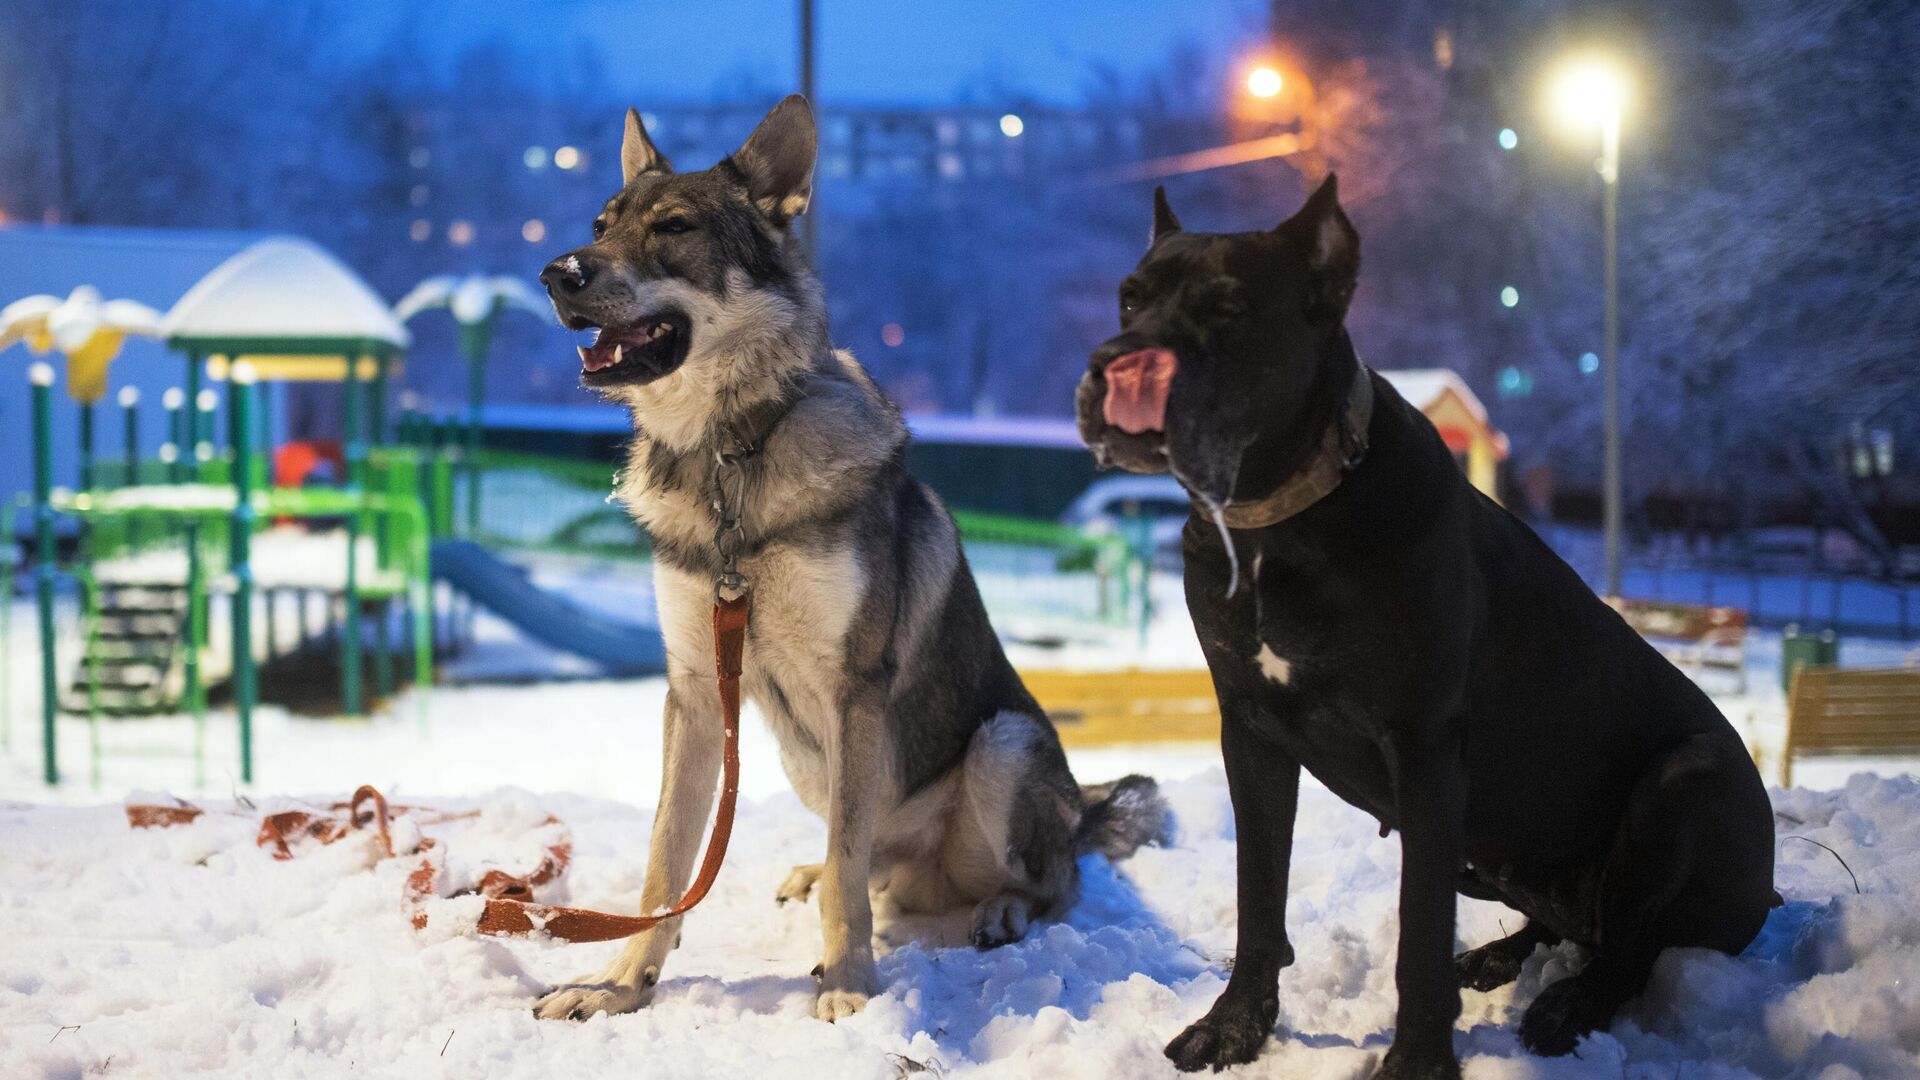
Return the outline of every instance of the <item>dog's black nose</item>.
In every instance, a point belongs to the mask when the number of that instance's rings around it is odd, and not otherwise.
[[[1119,357],[1146,347],[1145,343],[1137,339],[1132,334],[1123,334],[1107,341],[1096,347],[1090,355],[1089,369],[1096,374],[1103,372],[1106,367]]]
[[[585,287],[591,279],[592,275],[590,263],[575,252],[561,257],[548,264],[540,274],[540,279],[550,294],[559,295],[575,292]]]

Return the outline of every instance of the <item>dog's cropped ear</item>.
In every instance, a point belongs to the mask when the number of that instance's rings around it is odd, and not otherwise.
[[[1280,224],[1276,230],[1297,250],[1306,251],[1311,278],[1308,317],[1319,324],[1336,324],[1344,317],[1355,290],[1359,265],[1359,236],[1338,203],[1336,176],[1331,173],[1295,216]]]
[[[784,226],[807,210],[816,153],[816,129],[811,109],[805,97],[795,94],[783,99],[763,120],[730,160],[746,181],[750,199],[777,224]]]
[[[1164,186],[1157,186],[1154,195],[1154,214],[1152,230],[1150,234],[1150,247],[1164,236],[1180,231],[1182,226],[1170,205],[1166,195]]]
[[[649,172],[672,173],[672,167],[666,156],[655,147],[646,131],[640,115],[636,109],[630,108],[626,114],[621,159],[623,184],[629,183],[637,176]]]

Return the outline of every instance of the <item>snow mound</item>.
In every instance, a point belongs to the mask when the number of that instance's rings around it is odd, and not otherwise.
[[[500,1078],[643,1074],[651,1077],[1168,1076],[1161,1048],[1224,987],[1234,928],[1233,823],[1218,770],[1164,787],[1180,828],[1171,846],[1146,848],[1117,866],[1085,858],[1083,898],[1061,921],[1036,926],[1025,941],[985,953],[965,946],[965,919],[905,918],[880,906],[882,991],[862,1014],[833,1025],[809,1017],[820,930],[813,905],[776,907],[772,895],[791,864],[817,860],[825,830],[789,793],[743,803],[728,862],[710,899],[692,916],[649,1009],[577,1024],[535,1021],[530,1006],[546,985],[596,970],[620,947],[475,938],[456,932],[474,898],[436,899],[428,933],[414,932],[398,899],[407,858],[377,862],[346,842],[280,862],[252,844],[257,818],[214,812],[180,828],[131,831],[119,807],[0,806],[0,915],[8,929],[0,975],[0,1076],[239,1076],[438,1075]],[[1777,791],[1781,907],[1742,957],[1676,950],[1662,958],[1647,993],[1573,1059],[1528,1058],[1513,1034],[1520,1013],[1544,984],[1579,966],[1574,948],[1537,951],[1514,986],[1466,996],[1457,1041],[1471,1077],[1871,1077],[1920,1074],[1920,780],[1860,777],[1836,792]],[[1280,1036],[1244,1075],[1366,1076],[1392,1039],[1398,841],[1322,790],[1303,790],[1288,918],[1299,961],[1280,978]],[[546,815],[557,814],[574,833],[573,870],[544,896],[558,902],[630,910],[644,874],[649,814],[605,799],[503,791],[445,809],[480,809],[459,837],[469,873],[491,865],[523,869],[549,839]],[[1494,904],[1461,902],[1461,943],[1477,944],[1515,926],[1516,915]]]

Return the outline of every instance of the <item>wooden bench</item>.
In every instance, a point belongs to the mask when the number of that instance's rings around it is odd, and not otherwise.
[[[1795,755],[1859,756],[1863,757],[1920,756],[1920,668],[1868,669],[1808,668],[1796,673],[1790,694],[1787,733],[1782,755],[1781,783],[1791,787],[1793,762]]]
[[[1210,673],[1204,669],[1130,669],[1110,670],[1039,669],[1020,672],[1023,680],[1055,725],[1065,746],[1086,747],[1165,742],[1217,743],[1221,731],[1218,708]]]
[[[1703,671],[1709,669],[1728,671],[1735,676],[1737,694],[1746,692],[1746,662],[1745,643],[1748,626],[1747,612],[1737,608],[1673,603],[1614,597],[1606,601],[1633,628],[1678,666]]]

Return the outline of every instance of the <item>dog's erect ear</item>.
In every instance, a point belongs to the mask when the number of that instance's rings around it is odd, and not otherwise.
[[[1150,246],[1164,236],[1180,231],[1182,226],[1169,203],[1163,186],[1157,186],[1154,195],[1154,215],[1152,231],[1150,235]]]
[[[730,160],[744,177],[751,200],[777,224],[785,225],[806,211],[809,203],[816,152],[816,129],[811,109],[805,97],[795,94],[783,99],[763,120]]]
[[[1359,236],[1337,201],[1337,178],[1330,173],[1298,213],[1275,229],[1295,248],[1306,252],[1312,279],[1308,315],[1318,323],[1338,323],[1344,316],[1355,290],[1359,265]]]
[[[631,182],[635,177],[648,172],[672,173],[672,167],[666,156],[659,151],[652,142],[637,110],[630,107],[626,115],[621,158],[623,184]]]

